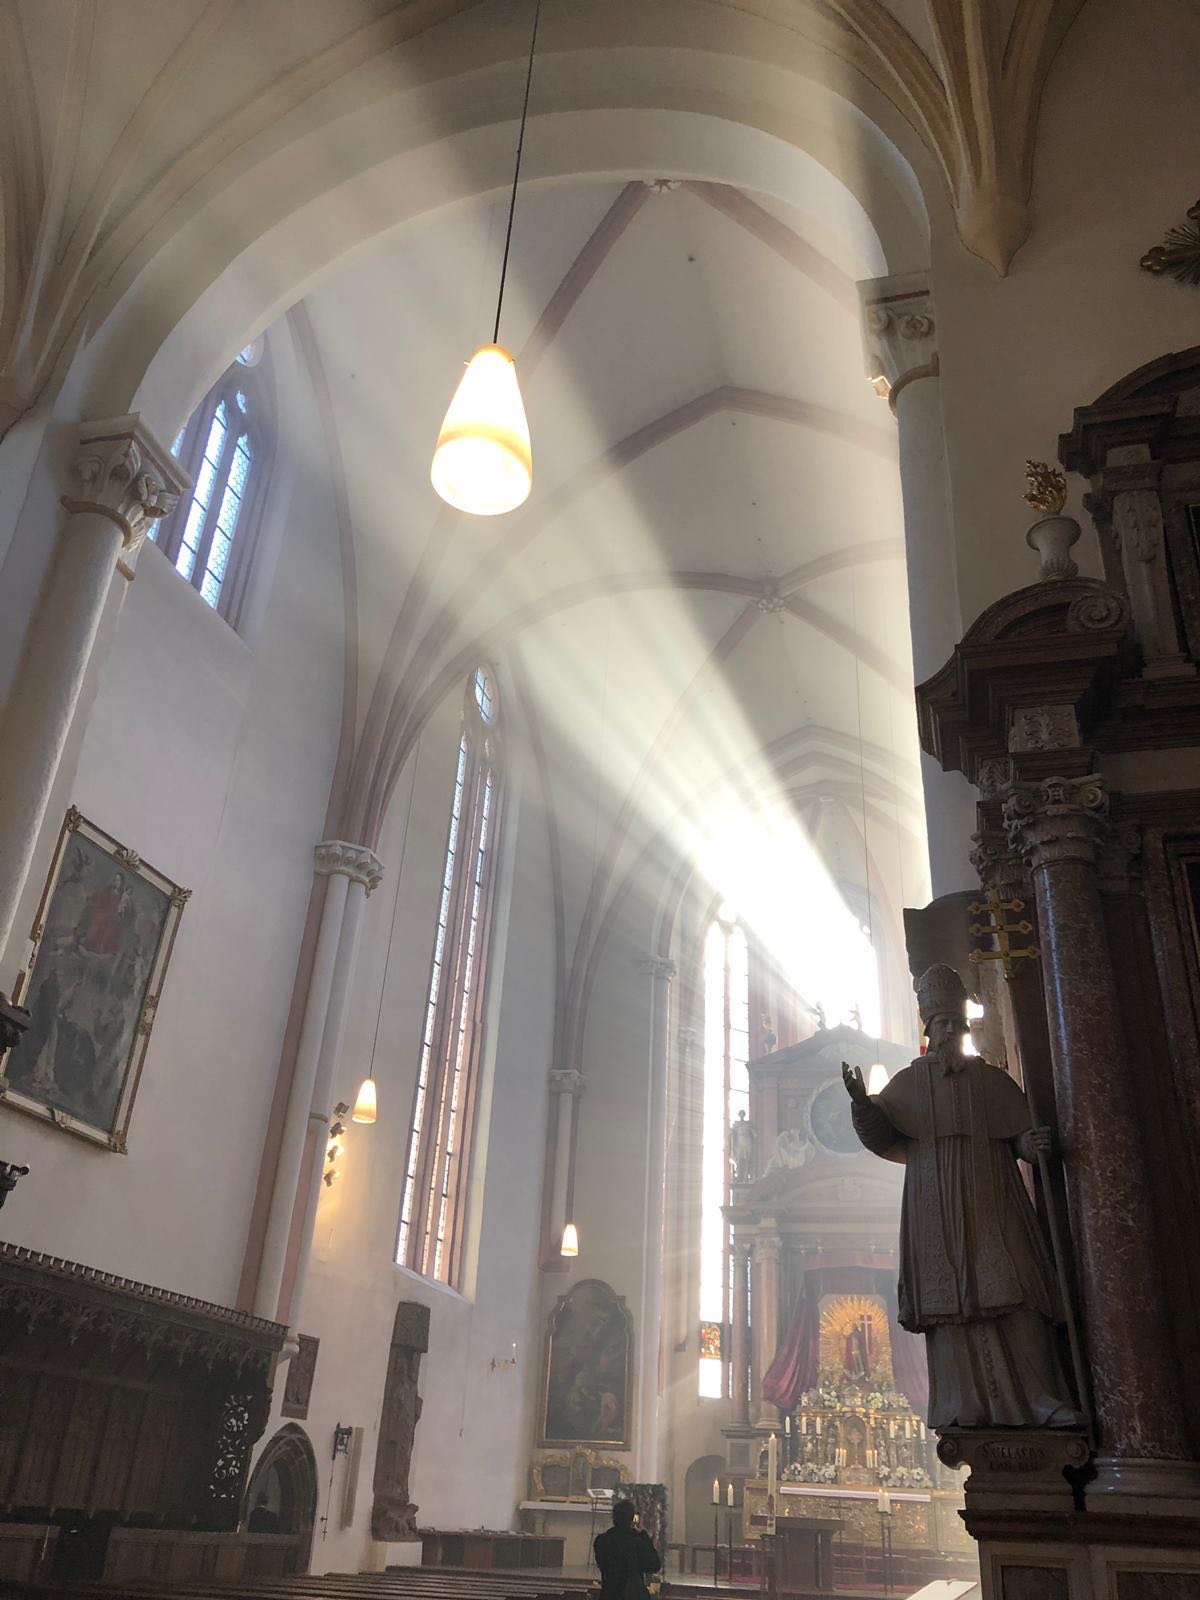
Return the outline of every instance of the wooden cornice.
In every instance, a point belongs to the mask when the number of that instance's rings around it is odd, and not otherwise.
[[[11,1318],[29,1328],[46,1319],[65,1326],[72,1341],[87,1333],[110,1345],[140,1345],[147,1354],[162,1351],[182,1361],[265,1372],[283,1345],[286,1327],[253,1315],[0,1241],[0,1318]]]

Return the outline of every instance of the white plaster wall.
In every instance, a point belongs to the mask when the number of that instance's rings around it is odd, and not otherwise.
[[[26,933],[64,808],[69,803],[193,893],[185,908],[133,1111],[127,1157],[105,1151],[0,1107],[4,1157],[29,1163],[32,1171],[2,1219],[7,1239],[223,1304],[233,1304],[311,879],[312,846],[320,837],[337,737],[341,685],[340,578],[329,497],[324,484],[294,470],[312,422],[298,399],[284,415],[268,517],[279,519],[283,560],[250,580],[268,582],[253,648],[201,601],[154,547],[143,550],[134,584],[114,583],[106,626],[56,788],[17,928]]]
[[[353,1525],[340,1527],[347,1462],[336,1463],[329,1530],[314,1543],[313,1570],[355,1570],[379,1559],[370,1541],[371,1488],[392,1323],[398,1301],[414,1299],[431,1307],[430,1348],[421,1366],[422,1415],[417,1432],[410,1487],[422,1526],[509,1528],[525,1491],[527,1425],[542,1361],[534,1305],[553,994],[552,926],[544,824],[535,805],[525,811],[519,739],[509,723],[505,816],[492,937],[484,1056],[472,1167],[467,1257],[461,1294],[394,1265],[406,1151],[460,724],[456,693],[443,702],[398,788],[379,851],[389,874],[367,905],[352,1004],[335,1092],[350,1101],[371,1060],[377,1018],[380,1037],[374,1060],[381,1109],[374,1127],[350,1126],[340,1180],[321,1194],[312,1258],[297,1326],[322,1341],[306,1427],[321,1469],[320,1514],[325,1515],[332,1434],[337,1422],[366,1429]],[[281,1379],[264,1443],[280,1424]],[[511,1359],[515,1344],[517,1366],[490,1366]],[[395,918],[390,963],[386,945]]]
[[[1200,341],[1200,299],[1195,290],[1141,271],[1138,260],[1196,199],[1195,147],[1200,98],[1194,64],[1200,57],[1200,9],[1189,0],[1090,0],[1079,13],[1051,70],[1043,101],[1033,182],[1033,232],[1002,281],[943,227],[933,248],[933,278],[939,325],[942,399],[958,561],[959,598],[964,625],[1001,594],[1037,579],[1037,559],[1023,542],[1032,515],[1021,500],[1025,457],[1055,460],[1058,433],[1070,429],[1074,407],[1089,404],[1109,385],[1146,361]],[[1086,528],[1074,555],[1084,572],[1100,574],[1094,530],[1079,505],[1084,484],[1072,480],[1070,505]]]

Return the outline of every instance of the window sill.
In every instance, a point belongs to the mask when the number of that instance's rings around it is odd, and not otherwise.
[[[402,1279],[427,1288],[432,1292],[446,1296],[451,1300],[468,1307],[474,1303],[460,1291],[445,1283],[394,1262],[394,1270]]]

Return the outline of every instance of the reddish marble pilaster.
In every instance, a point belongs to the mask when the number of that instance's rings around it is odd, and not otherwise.
[[[1101,1446],[1104,1455],[1134,1461],[1183,1461],[1188,1453],[1173,1390],[1175,1382],[1142,1146],[1132,1108],[1132,1089],[1096,867],[1097,855],[1107,829],[1107,794],[1102,778],[1091,776],[1014,783],[1006,791],[1003,814],[1010,840],[1023,854],[1033,875],[1058,1112]]]
[[[760,1233],[755,1241],[753,1258],[755,1277],[752,1296],[754,1348],[753,1379],[758,1425],[779,1428],[779,1410],[762,1393],[763,1379],[773,1360],[778,1346],[779,1332],[779,1270],[781,1243],[778,1233]]]
[[[731,1422],[736,1426],[746,1426],[749,1422],[749,1373],[750,1365],[748,1311],[748,1252],[739,1244],[735,1243],[732,1304],[731,1311],[730,1387],[731,1401]]]

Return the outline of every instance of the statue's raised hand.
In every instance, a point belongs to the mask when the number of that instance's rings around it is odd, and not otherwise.
[[[842,1067],[842,1074],[843,1082],[850,1097],[856,1105],[866,1105],[870,1099],[860,1068],[851,1066],[843,1060]]]

